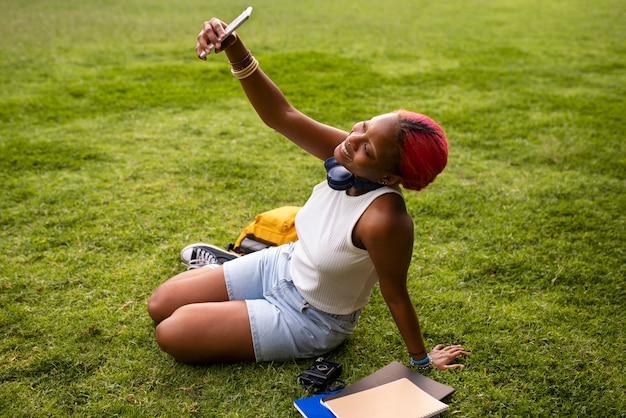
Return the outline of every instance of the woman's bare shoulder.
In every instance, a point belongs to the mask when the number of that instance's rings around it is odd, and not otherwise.
[[[372,247],[372,243],[377,242],[386,245],[393,243],[400,245],[404,244],[412,246],[414,225],[412,219],[407,211],[405,202],[401,195],[394,193],[386,193],[375,199],[365,211],[359,220],[355,229],[355,239],[362,243],[366,248]]]

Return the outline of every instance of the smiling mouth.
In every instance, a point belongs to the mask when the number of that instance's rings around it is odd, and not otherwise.
[[[352,161],[352,157],[348,151],[346,146],[346,142],[348,142],[347,138],[341,145],[341,150],[348,160]]]

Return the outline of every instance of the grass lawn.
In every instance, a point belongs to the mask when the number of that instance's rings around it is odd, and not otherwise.
[[[320,120],[347,129],[360,120],[403,107],[428,114],[443,124],[450,141],[450,162],[444,174],[424,192],[404,194],[417,227],[409,285],[428,345],[462,343],[473,352],[463,371],[427,371],[428,376],[457,389],[444,416],[626,416],[626,348],[624,302],[626,298],[626,4],[622,0],[380,1],[319,0],[247,2],[148,0],[1,0],[0,27],[0,416],[117,416],[298,417],[292,401],[305,395],[295,378],[311,361],[203,366],[179,365],[157,348],[146,308],[147,298],[158,284],[183,269],[177,254],[184,245],[201,240],[225,247],[257,213],[277,206],[303,204],[313,186],[324,178],[323,165],[264,126],[250,108],[222,55],[201,63],[194,55],[195,39],[203,21],[216,14],[228,21],[250,4],[254,15],[239,31],[264,68],[298,108]],[[344,364],[344,379],[349,384],[393,361],[408,361],[404,346],[377,288],[354,335],[329,357]]]

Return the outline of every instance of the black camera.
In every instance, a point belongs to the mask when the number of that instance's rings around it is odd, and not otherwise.
[[[326,390],[338,379],[342,371],[342,365],[339,363],[324,359],[325,358],[318,358],[311,366],[311,367],[300,374],[299,379],[300,383],[306,390],[319,392]]]

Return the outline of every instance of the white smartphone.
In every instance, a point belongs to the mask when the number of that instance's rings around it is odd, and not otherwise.
[[[225,30],[225,36],[222,38],[225,39],[229,36],[239,27],[250,17],[252,10],[252,6],[246,8],[243,12],[228,25]],[[202,58],[206,57],[206,52],[203,51],[200,56]],[[212,50],[214,49],[214,45],[209,43],[208,47]]]

